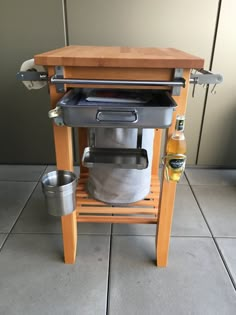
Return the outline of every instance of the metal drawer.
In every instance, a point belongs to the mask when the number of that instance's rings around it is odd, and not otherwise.
[[[176,107],[176,103],[168,93],[164,91],[153,91],[147,92],[145,90],[145,94],[149,93],[150,99],[147,103],[134,103],[102,102],[86,101],[84,96],[86,91],[78,89],[72,89],[58,102],[57,107],[58,111],[63,123],[68,126],[75,127],[105,127],[114,128],[118,127],[127,128],[168,128],[171,124],[173,111]],[[140,91],[139,93],[144,93]]]

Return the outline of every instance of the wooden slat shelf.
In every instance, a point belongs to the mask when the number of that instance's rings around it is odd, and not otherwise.
[[[156,217],[150,218],[136,217],[130,218],[132,217],[122,216],[94,216],[85,215],[77,217],[77,222],[104,223],[112,223],[131,224],[157,224],[157,219]]]
[[[87,179],[88,173],[83,174],[82,172],[78,185],[76,194],[77,202],[77,210],[76,208],[78,222],[93,222],[122,223],[137,223],[155,224],[157,223],[157,219],[159,200],[160,184],[157,176],[153,176],[151,181],[150,192],[143,200],[124,206],[111,205],[94,199],[90,197],[86,191],[85,187]]]

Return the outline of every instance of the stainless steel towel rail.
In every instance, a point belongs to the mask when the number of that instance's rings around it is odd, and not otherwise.
[[[176,79],[176,81],[149,81],[121,80],[107,80],[79,79],[74,79],[66,78],[60,79],[62,78],[57,78],[57,76],[52,76],[49,81],[53,84],[71,84],[92,85],[121,85],[142,86],[171,86],[185,87],[185,80],[181,78],[180,79]]]
[[[167,86],[172,87],[175,92],[174,96],[175,95],[179,95],[180,88],[185,86],[185,79],[181,77],[180,73],[182,69],[176,69],[174,79],[170,81],[164,81],[160,80],[156,81],[140,80],[106,80],[90,79],[68,78],[64,78],[63,73],[63,67],[57,66],[56,68],[55,66],[56,74],[49,78],[47,72],[23,71],[18,72],[16,76],[17,80],[24,81],[47,81],[52,84],[55,84],[58,92],[64,92],[64,84],[68,84],[89,85],[115,85],[138,86]],[[220,74],[214,74],[207,70],[201,69],[197,69],[196,72],[191,74],[189,81],[189,83],[194,84],[194,91],[196,84],[202,85],[206,85],[213,84],[212,93],[214,90],[216,85],[222,83],[224,77]]]

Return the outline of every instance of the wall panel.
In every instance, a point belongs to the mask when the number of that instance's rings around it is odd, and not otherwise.
[[[236,167],[236,90],[235,78],[236,62],[236,38],[235,34],[236,26],[236,2],[233,0],[224,0],[222,2],[219,25],[216,44],[213,67],[214,71],[223,74],[224,82],[216,88],[216,96],[209,93],[203,130],[200,149],[198,165],[208,165],[230,167]]]
[[[24,60],[32,58],[34,54],[64,46],[63,18],[61,1],[55,0],[48,1],[44,0],[39,1],[23,0],[19,1],[15,0],[0,0],[0,39],[1,47],[0,51],[1,83],[1,105],[0,144],[1,150],[0,159],[0,163],[18,163],[39,164],[51,163],[55,161],[51,123],[47,117],[47,113],[49,109],[49,98],[47,88],[39,90],[29,91],[25,88],[22,83],[16,80],[16,73]]]

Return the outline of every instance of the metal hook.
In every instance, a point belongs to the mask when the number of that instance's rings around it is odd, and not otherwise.
[[[215,95],[216,94],[216,90],[215,89],[216,85],[215,83],[211,91],[211,94]]]

